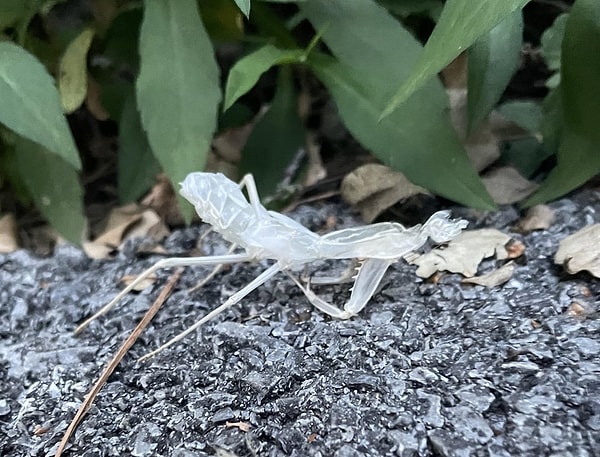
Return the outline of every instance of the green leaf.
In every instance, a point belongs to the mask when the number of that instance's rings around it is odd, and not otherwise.
[[[487,34],[482,37],[468,50],[468,131],[474,131],[488,115],[499,100],[513,75],[519,66],[522,42],[523,22],[521,11],[517,10],[510,14]]]
[[[139,114],[136,107],[135,98],[132,94],[125,102],[120,118],[119,131],[118,178],[118,187],[119,199],[121,203],[134,201],[150,188],[155,181],[156,176],[160,171],[160,165],[153,154],[142,126]]]
[[[423,13],[430,11],[441,10],[443,6],[441,0],[378,0],[378,3],[394,14],[402,17],[406,17],[412,14]]]
[[[507,163],[517,168],[521,175],[527,178],[531,178],[539,168],[543,161],[552,155],[552,151],[539,142],[535,137],[527,137],[514,140],[508,142],[504,145],[501,158],[503,163]]]
[[[405,173],[410,180],[440,195],[469,206],[492,210],[495,206],[468,159],[455,133],[442,112],[431,112],[419,106],[419,99],[413,98],[409,99],[404,106],[379,122],[378,117],[383,105],[382,101],[376,102],[369,92],[364,89],[358,81],[352,79],[352,69],[332,61],[328,62],[318,56],[308,58],[316,75],[326,86],[336,102],[340,116],[355,138],[386,164]],[[425,133],[425,126],[435,126]]]
[[[235,0],[235,2],[244,15],[248,18],[250,14],[251,4],[251,0]]]
[[[542,117],[540,129],[541,131],[544,144],[547,148],[555,153],[558,149],[560,138],[564,125],[564,118],[562,102],[562,95],[560,87],[551,90],[545,98],[542,105]]]
[[[220,99],[219,72],[210,39],[205,31],[194,0],[146,1],[144,17],[140,34],[140,72],[136,85],[138,106],[141,113],[142,122],[155,156],[173,183],[181,182],[189,172],[203,169],[216,125],[218,105]],[[180,198],[179,202],[185,217],[190,221],[193,209]]]
[[[566,25],[562,46],[562,53],[561,70],[562,78],[561,89],[565,123],[568,128],[578,134],[593,139],[594,143],[600,145],[600,90],[600,36],[600,2],[593,0],[577,0],[572,9]]]
[[[539,103],[533,101],[521,100],[517,100],[504,103],[497,108],[497,111],[503,116],[518,125],[523,129],[535,134],[539,132],[541,128],[542,116],[542,108]]]
[[[549,69],[555,73],[546,80],[546,86],[551,89],[557,87],[560,83],[561,48],[566,22],[568,17],[568,13],[564,13],[556,18],[552,26],[545,30],[541,37],[541,52]]]
[[[28,10],[27,2],[23,0],[3,0],[0,4],[0,31],[16,23],[19,19],[25,16]]]
[[[81,244],[85,223],[82,200],[83,193],[76,170],[71,165],[47,150],[38,144],[23,138],[19,138],[16,143],[15,148],[17,159],[17,166],[24,182],[35,202],[38,209],[56,230],[69,241],[75,244]]]
[[[280,49],[271,45],[265,45],[239,60],[231,69],[228,76],[225,93],[225,99],[223,111],[225,111],[254,86],[262,74],[275,65],[299,62],[303,59],[304,51],[300,50]]]
[[[198,6],[205,30],[210,37],[216,41],[231,42],[238,42],[244,39],[244,18],[238,6],[230,0],[212,0],[208,1],[198,1]],[[253,11],[253,16],[255,15],[255,11]]]
[[[560,70],[561,56],[561,47],[568,15],[568,13],[563,13],[555,19],[554,23],[549,28],[545,30],[541,37],[541,51],[544,58],[549,69],[555,71]]]
[[[293,85],[290,68],[282,67],[279,74],[277,90],[269,110],[255,126],[242,153],[240,168],[241,173],[253,173],[259,193],[263,197],[274,193],[279,182],[283,181],[285,169],[304,142],[305,131],[301,120],[298,114],[297,97]]]
[[[564,122],[560,135],[557,157],[558,164],[537,192],[525,202],[527,206],[556,198],[576,188],[600,171],[600,83],[600,59],[589,57],[600,55],[600,3],[596,0],[577,0],[573,6],[567,21],[562,46],[560,97]]]
[[[439,194],[472,206],[490,208],[495,206],[467,158],[463,147],[450,123],[447,113],[447,97],[439,81],[430,79],[424,89],[414,96],[390,118],[378,124],[379,115],[396,88],[396,81],[404,79],[418,58],[422,48],[409,32],[405,29],[379,5],[369,1],[349,2],[342,0],[314,0],[300,6],[316,30],[323,30],[323,40],[341,63],[313,54],[308,58],[309,64],[331,93],[338,107],[342,119],[354,137],[385,163],[404,172],[411,180]]]
[[[102,105],[108,112],[111,119],[118,121],[122,112],[126,101],[133,87],[133,75],[138,74],[139,62],[138,40],[142,17],[142,9],[125,10],[113,20],[104,37],[102,54],[110,64],[96,67],[94,73],[95,78],[101,86],[100,94]]]
[[[448,0],[438,22],[410,76],[398,90],[381,114],[381,118],[387,116],[412,94],[423,86],[425,82],[433,77],[462,52],[472,45],[475,41],[493,28],[514,11],[523,7],[530,0]]]
[[[538,103],[531,101],[510,101],[499,106],[497,110],[502,116],[513,122],[523,129],[531,133],[532,137],[520,138],[505,143],[502,153],[502,160],[516,167],[523,176],[528,178],[534,175],[539,168],[543,161],[553,154],[555,150],[548,144],[542,144],[542,138],[541,134],[543,113],[542,112],[542,106]]]
[[[81,106],[87,94],[87,54],[95,33],[93,29],[85,29],[70,43],[60,61],[58,85],[63,109],[67,113],[71,113]]]
[[[578,187],[597,174],[600,170],[600,156],[597,145],[591,142],[589,138],[579,136],[571,131],[565,131],[562,136],[558,151],[558,164],[551,172],[538,191],[524,202],[523,206],[527,207],[555,199]]]
[[[78,171],[81,167],[79,156],[66,120],[62,112],[59,95],[51,77],[41,63],[34,57],[18,46],[9,42],[0,42],[0,121],[9,128],[22,136],[38,143],[70,164]]]

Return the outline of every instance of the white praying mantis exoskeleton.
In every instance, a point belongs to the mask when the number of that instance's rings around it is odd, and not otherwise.
[[[226,240],[233,244],[226,255],[183,258],[179,257],[162,259],[143,272],[101,309],[81,324],[74,332],[79,333],[91,322],[107,312],[142,281],[160,269],[199,265],[213,265],[217,266],[202,284],[215,275],[222,265],[271,259],[274,263],[253,280],[191,326],[155,350],[142,357],[140,361],[147,359],[179,341],[211,319],[242,300],[245,296],[280,272],[285,272],[302,291],[312,305],[321,311],[335,318],[348,319],[361,311],[375,292],[389,266],[411,252],[423,246],[429,237],[436,243],[447,242],[456,237],[467,224],[465,220],[451,220],[448,211],[435,212],[423,225],[406,228],[398,223],[386,222],[334,231],[321,236],[311,231],[287,216],[267,209],[261,204],[252,174],[246,175],[239,184],[218,173],[197,172],[189,174],[181,184],[181,194],[193,204],[199,216]],[[341,308],[322,299],[311,290],[309,282],[303,283],[292,271],[314,261],[328,259],[359,259],[360,263],[354,276],[354,282],[349,300]],[[311,281],[314,285],[341,282],[343,278],[316,278]],[[239,253],[233,253],[237,247],[244,250]],[[241,192],[245,187],[248,198]]]

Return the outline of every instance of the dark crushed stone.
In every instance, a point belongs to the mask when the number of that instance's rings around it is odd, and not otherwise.
[[[71,441],[68,456],[204,456],[224,449],[237,456],[493,456],[600,456],[600,322],[597,314],[599,282],[587,275],[568,277],[551,261],[559,239],[599,220],[599,193],[588,192],[554,203],[558,220],[549,230],[516,237],[528,246],[513,278],[501,288],[459,285],[459,275],[445,275],[437,285],[416,279],[413,267],[402,262],[395,264],[383,281],[383,288],[360,315],[348,321],[336,321],[313,309],[284,275],[259,289],[193,337],[136,368],[134,360],[184,328],[254,277],[265,266],[239,265],[214,280],[203,290],[192,295],[186,292],[206,270],[200,268],[188,269],[170,300],[107,383]],[[23,250],[0,258],[0,456],[51,456],[76,409],[101,369],[149,305],[169,273],[163,271],[153,291],[135,294],[77,338],[70,333],[76,324],[114,296],[120,276],[140,272],[155,259],[138,259],[134,242],[113,261],[91,261],[74,247],[60,247],[52,258],[38,259]],[[507,231],[519,217],[513,207],[494,213],[480,214],[461,209],[456,212],[472,221],[472,227],[493,226]],[[294,214],[301,222],[316,230],[331,211],[341,212],[342,226],[358,223],[345,208],[326,204],[317,209],[301,208]],[[165,243],[170,252],[184,252],[195,246],[197,227],[173,233]],[[571,317],[566,312],[574,300],[592,312],[584,321]],[[323,289],[323,295],[343,304],[347,286]],[[222,253],[226,247],[213,238],[205,250],[211,254]],[[249,433],[225,422],[249,423]],[[483,268],[491,268],[496,262],[488,260]],[[316,266],[325,272],[327,262]]]

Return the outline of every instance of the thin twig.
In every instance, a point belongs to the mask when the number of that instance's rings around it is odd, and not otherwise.
[[[90,409],[96,397],[103,386],[126,354],[169,296],[180,277],[183,270],[180,268],[174,272],[160,294],[146,313],[106,366],[99,378],[87,394],[84,400],[63,436],[54,457],[61,456],[70,438],[79,424]]]

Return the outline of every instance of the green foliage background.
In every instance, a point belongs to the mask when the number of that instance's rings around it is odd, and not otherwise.
[[[241,98],[273,67],[279,67],[276,90],[270,111],[258,121],[242,155],[241,169],[254,173],[262,193],[272,192],[305,135],[297,112],[293,70],[311,72],[325,85],[350,133],[384,163],[404,172],[413,182],[447,198],[472,207],[490,209],[494,206],[449,120],[447,95],[436,74],[462,52],[469,51],[469,128],[475,128],[496,106],[519,64],[523,31],[522,9],[529,0],[362,0],[356,3],[343,0],[210,0],[102,1],[95,15],[77,27],[43,35],[31,23],[37,17],[43,24],[63,2],[56,0],[3,0],[0,11],[0,179],[25,201],[32,200],[46,218],[70,241],[80,242],[85,224],[79,175],[82,161],[66,118],[84,103],[91,73],[98,82],[102,103],[119,128],[119,197],[124,202],[138,198],[151,184],[156,173],[162,169],[175,184],[188,173],[203,169],[219,120],[242,107]],[[512,162],[529,177],[547,157],[556,154],[557,164],[536,194],[524,203],[528,205],[553,199],[581,185],[600,170],[600,77],[600,49],[600,1],[576,0],[570,12],[558,18],[542,38],[542,51],[553,76],[546,82],[551,89],[545,103],[511,102],[498,109],[526,130],[542,129],[543,141],[524,144]],[[214,50],[222,42],[238,42],[247,52],[222,76]],[[405,18],[415,13],[437,22],[424,48],[416,39]],[[91,56],[102,56],[105,65],[92,65]],[[296,33],[308,23],[313,34]],[[191,206],[182,205],[187,219],[191,217]],[[121,77],[124,68],[134,76],[130,80]],[[278,3],[287,3],[284,16]]]

